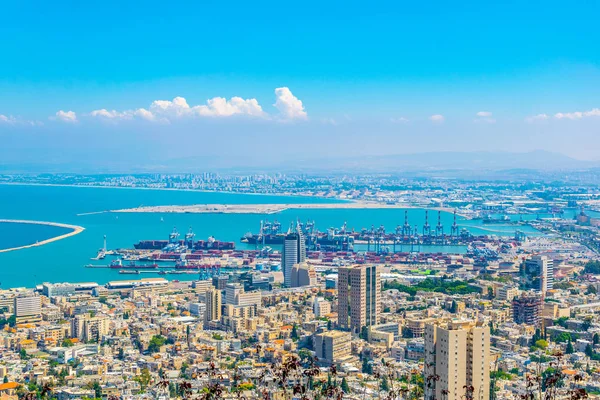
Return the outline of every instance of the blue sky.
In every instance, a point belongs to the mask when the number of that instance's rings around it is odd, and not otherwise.
[[[384,154],[438,150],[485,150],[522,151],[538,149],[561,152],[583,159],[600,159],[593,146],[600,145],[600,34],[597,27],[600,3],[594,1],[570,2],[441,2],[270,2],[204,1],[158,2],[76,1],[70,2],[17,1],[0,4],[0,137],[6,145],[0,154],[5,159],[46,154],[74,159],[89,146],[101,146],[107,154],[119,155],[115,140],[128,147],[147,141],[135,154],[149,159],[220,154],[216,149],[225,145],[233,157],[261,148],[254,143],[268,142],[284,158],[291,140],[298,135],[312,139],[312,144],[293,147],[305,155],[349,154]],[[203,147],[182,149],[166,139],[170,138]],[[183,97],[186,103],[162,103],[152,102]],[[225,97],[222,107],[207,100]]]

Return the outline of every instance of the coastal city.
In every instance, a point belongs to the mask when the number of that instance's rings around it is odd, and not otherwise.
[[[390,1],[123,1],[21,0],[0,2],[0,344],[0,400],[600,400],[600,56],[599,1],[574,2]]]
[[[99,251],[89,249],[89,261],[78,270],[119,272],[100,282],[57,279],[30,286],[0,288],[0,394],[5,398],[111,399],[122,398],[254,398],[258,399],[325,398],[453,399],[540,398],[546,396],[575,399],[600,396],[600,323],[598,319],[600,279],[598,187],[565,182],[545,184],[421,181],[386,184],[359,176],[349,181],[294,192],[308,202],[295,204],[286,197],[278,204],[217,204],[144,206],[105,211],[108,215],[231,214],[258,214],[262,219],[255,232],[240,232],[237,240],[197,239],[192,228],[133,243],[129,247],[109,248],[106,236]],[[391,209],[404,220],[390,226],[318,228],[318,222],[297,219],[285,225],[277,221],[279,213],[348,207],[352,210]],[[260,177],[283,196],[317,178],[264,176]],[[117,186],[148,188],[148,178],[125,176],[103,180]],[[179,176],[176,190],[210,190],[197,183],[212,177]],[[167,188],[173,177],[153,177]],[[408,211],[424,209],[418,220]],[[46,177],[50,186],[63,177]],[[254,185],[256,177],[241,179]],[[24,179],[11,177],[13,186]],[[31,175],[29,183],[35,185],[38,178]],[[231,176],[217,181],[238,181]]]

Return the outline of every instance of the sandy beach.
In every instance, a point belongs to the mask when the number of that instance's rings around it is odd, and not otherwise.
[[[41,241],[28,245],[5,249],[0,249],[0,253],[19,250],[34,247],[41,246],[47,244],[73,236],[83,232],[85,228],[79,226],[59,223],[43,221],[17,220],[4,219],[0,219],[0,223],[14,223],[27,224],[46,225],[59,227],[63,228],[72,229],[72,231],[68,233]]]

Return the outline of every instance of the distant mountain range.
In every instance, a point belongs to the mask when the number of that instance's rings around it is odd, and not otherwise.
[[[76,173],[83,174],[106,173],[193,173],[210,171],[232,173],[267,172],[342,173],[346,172],[353,173],[396,173],[405,172],[411,175],[418,173],[433,174],[454,172],[463,175],[481,174],[492,171],[501,171],[506,174],[518,174],[536,171],[580,170],[600,168],[600,162],[578,160],[561,154],[539,150],[521,153],[503,152],[434,152],[391,155],[319,158],[300,158],[290,159],[285,162],[267,157],[238,157],[202,156],[150,161],[142,164],[122,158],[88,159],[68,162],[57,161],[22,164],[13,163],[0,165],[0,173]]]

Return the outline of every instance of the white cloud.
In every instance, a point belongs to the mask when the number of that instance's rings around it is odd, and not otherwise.
[[[429,117],[429,119],[433,122],[437,123],[441,123],[444,122],[445,118],[443,115],[439,114],[436,114]]]
[[[77,117],[75,112],[71,111],[67,111],[59,110],[55,115],[54,119],[64,122],[69,123],[73,123],[77,122]]]
[[[96,110],[92,111],[89,115],[93,117],[100,117],[110,119],[118,119],[127,118],[131,115],[127,112],[120,113],[115,110],[110,111],[105,109],[99,109],[101,110]]]
[[[557,113],[553,116],[558,119],[569,119],[573,120],[580,119],[587,117],[596,117],[600,116],[600,108],[594,108],[594,109],[587,111],[582,112],[558,113]]]
[[[528,117],[524,120],[527,122],[532,123],[540,121],[544,121],[548,119],[549,118],[547,114],[536,114],[538,115]]]
[[[154,100],[148,108],[141,108],[121,111],[104,108],[92,111],[84,116],[110,121],[132,120],[138,118],[153,121],[166,123],[185,118],[204,117],[224,118],[235,116],[244,116],[267,119],[271,119],[270,115],[263,110],[257,99],[253,98],[246,99],[236,96],[229,99],[222,97],[215,97],[207,100],[205,104],[190,105],[184,97],[176,97],[172,100]],[[307,114],[301,101],[293,95],[289,88],[284,87],[275,89],[276,101],[274,105],[279,111],[279,120],[307,119]],[[61,120],[67,122],[77,122],[77,117],[74,112],[67,112],[60,110],[53,119]]]
[[[279,111],[281,115],[284,119],[290,120],[297,119],[307,119],[308,117],[301,100],[294,96],[288,87],[281,87],[275,89],[276,101],[274,105]]]
[[[136,118],[141,118],[149,121],[168,122],[183,118],[196,116],[205,117],[227,117],[235,115],[245,115],[259,117],[267,117],[256,99],[244,99],[240,97],[234,97],[229,100],[219,97],[209,99],[205,105],[190,106],[185,98],[181,97],[176,97],[172,100],[157,100],[152,102],[149,109],[141,108],[119,112],[120,111],[103,109],[92,111],[89,116],[102,118],[109,120],[130,120]]]
[[[5,124],[13,125],[17,123],[17,119],[11,115],[9,116],[4,115],[0,114],[0,123]]]
[[[119,120],[130,120],[136,117],[151,121],[155,120],[155,116],[149,111],[143,108],[140,108],[135,110],[128,110],[121,112],[114,110],[109,110],[111,111],[105,109],[95,110],[88,114],[89,116],[94,117],[101,118],[114,121]]]
[[[15,117],[11,115],[4,115],[0,114],[0,125],[23,126],[23,125],[36,126],[42,126],[43,124],[42,122],[38,121],[29,120],[25,120],[19,117]]]
[[[492,124],[496,122],[496,118],[492,118],[492,112],[486,111],[481,111],[476,114],[477,118],[473,121],[476,123],[485,123]]]
[[[389,120],[393,123],[406,123],[410,120],[404,117],[400,117],[398,118],[392,118]]]
[[[229,101],[225,98],[220,97],[216,97],[207,101],[207,105],[194,106],[191,111],[201,116],[220,117],[226,117],[236,115],[246,115],[258,117],[265,117],[266,115],[256,99],[244,99],[240,97],[232,97]]]

